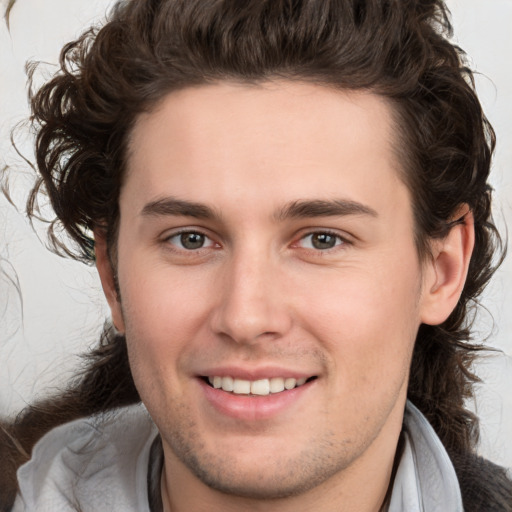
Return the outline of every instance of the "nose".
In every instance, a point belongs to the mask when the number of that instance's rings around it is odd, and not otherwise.
[[[284,336],[290,329],[292,325],[292,317],[286,292],[282,285],[283,274],[276,263],[267,254],[252,254],[239,255],[231,260],[224,270],[219,287],[219,295],[211,319],[211,328],[218,335],[223,335],[240,344],[252,344],[263,340],[277,339]]]

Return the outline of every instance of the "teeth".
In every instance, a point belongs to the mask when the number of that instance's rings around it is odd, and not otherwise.
[[[256,395],[265,396],[273,393],[277,393],[304,385],[307,379],[303,378],[298,379],[292,378],[280,378],[262,379],[254,381],[239,379],[234,379],[229,376],[222,377],[218,376],[208,377],[209,382],[214,388],[237,394]]]
[[[221,386],[224,391],[233,391],[234,389],[234,381],[232,377],[227,376],[222,378],[222,384]]]
[[[233,392],[236,394],[250,394],[251,390],[251,382],[247,380],[235,379],[234,378],[233,388]]]
[[[256,395],[268,395],[270,392],[270,384],[268,379],[263,379],[261,380],[253,381],[251,384],[251,394]]]
[[[293,389],[296,385],[297,382],[296,379],[292,378],[286,378],[284,382],[285,389],[288,390]]]
[[[273,378],[271,379],[270,380],[270,392],[273,393],[284,391],[285,388],[284,383],[284,379],[282,378]]]

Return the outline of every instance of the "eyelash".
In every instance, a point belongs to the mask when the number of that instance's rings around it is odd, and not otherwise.
[[[319,255],[333,251],[340,250],[351,243],[344,237],[333,231],[325,229],[319,229],[302,234],[299,239],[290,246],[294,247],[298,247]],[[185,229],[172,233],[164,239],[164,242],[174,247],[174,250],[190,253],[197,253],[200,251],[214,247],[221,247],[213,239],[200,230],[190,229]],[[335,240],[335,245],[332,247],[327,247],[322,249],[313,247],[301,247],[301,242],[315,235],[333,237]],[[183,245],[181,240],[178,242],[172,242],[173,239],[178,239],[184,235],[197,235],[204,238],[205,241],[209,241],[208,245],[204,245],[194,248],[179,247],[179,244]]]

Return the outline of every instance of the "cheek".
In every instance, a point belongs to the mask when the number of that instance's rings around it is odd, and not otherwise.
[[[126,328],[126,335],[130,361],[135,378],[154,381],[155,387],[165,381],[170,381],[176,378],[176,369],[180,366],[183,356],[193,348],[195,340],[202,336],[206,323],[209,299],[207,295],[208,288],[204,284],[204,278],[201,287],[199,282],[202,278],[186,277],[182,274],[159,269],[146,270],[146,272],[133,272],[121,281],[122,310]],[[135,264],[132,269],[138,268]]]
[[[336,368],[335,375],[342,376],[350,375],[350,379],[343,378],[343,385],[356,389],[363,385],[378,388],[382,382],[390,382],[402,379],[408,370],[417,330],[420,322],[418,301],[420,292],[420,283],[417,266],[402,268],[388,266],[384,268],[375,266],[371,271],[352,269],[314,288],[323,292],[314,300],[307,302],[303,317],[308,319],[304,327],[313,334],[315,338],[322,340],[327,349],[332,355],[332,361]]]
[[[189,324],[199,320],[203,313],[207,308],[209,297],[212,293],[209,274],[206,270],[200,271],[191,271],[186,268],[173,267],[165,263],[148,263],[144,261],[139,261],[128,261],[124,268],[131,270],[120,275],[122,303],[125,321],[129,323],[133,329],[143,330],[142,334],[154,336],[159,339],[172,339],[179,336],[180,332],[187,329]]]

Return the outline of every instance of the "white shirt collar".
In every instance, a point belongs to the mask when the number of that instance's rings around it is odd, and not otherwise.
[[[404,450],[396,474],[388,512],[463,512],[462,498],[458,481],[453,465],[445,449],[437,435],[422,413],[412,403],[407,402],[404,418]]]

